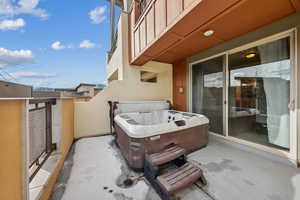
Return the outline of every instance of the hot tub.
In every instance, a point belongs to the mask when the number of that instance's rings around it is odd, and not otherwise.
[[[121,113],[116,115],[114,119],[114,126],[116,134],[116,141],[123,155],[131,168],[138,170],[143,169],[145,154],[156,153],[170,146],[175,145],[185,148],[188,153],[206,146],[208,142],[208,127],[209,121],[205,116],[198,114],[168,110],[153,110],[155,111]]]

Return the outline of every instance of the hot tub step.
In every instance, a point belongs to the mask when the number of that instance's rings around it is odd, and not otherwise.
[[[168,148],[160,152],[148,155],[147,158],[147,159],[152,165],[156,165],[156,166],[164,164],[176,159],[176,158],[180,158],[178,157],[185,155],[186,152],[185,149],[182,148],[178,146],[174,145],[174,146]]]
[[[202,170],[198,167],[191,163],[187,163],[185,164],[179,168],[158,176],[156,180],[161,189],[168,195],[172,195],[177,192],[185,188],[198,181],[199,180],[205,185],[206,185],[206,181],[203,174]]]

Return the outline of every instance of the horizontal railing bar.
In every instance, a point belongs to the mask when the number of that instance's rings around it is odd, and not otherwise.
[[[43,107],[33,108],[34,109],[29,109],[29,112],[31,112],[39,110],[46,109],[46,107],[44,105]]]
[[[35,170],[31,176],[30,175],[29,182],[31,182],[38,172],[42,167],[50,156],[52,152],[48,152],[50,153],[47,153],[45,158],[44,159],[41,164],[38,165],[37,169],[35,169]]]
[[[51,99],[47,98],[49,99],[33,99],[29,100],[29,104],[33,104],[44,103],[50,103],[55,104],[56,103],[56,99]]]
[[[34,164],[40,159],[43,154],[46,154],[46,147],[45,150],[32,162],[29,166],[30,169],[33,165]]]

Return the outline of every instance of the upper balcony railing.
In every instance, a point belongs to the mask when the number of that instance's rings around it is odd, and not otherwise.
[[[109,63],[117,47],[118,37],[118,28],[114,34],[113,41],[111,43],[111,48],[109,52],[108,51],[107,59],[107,63]]]
[[[118,17],[118,21],[117,19],[115,26],[113,26],[117,28],[114,28],[113,37],[111,38],[112,42],[111,40],[111,45],[110,49],[107,53],[107,63],[109,63],[117,47],[118,43],[118,38],[119,32],[118,34],[119,30],[118,31],[119,27],[118,28],[121,18],[121,13]]]
[[[165,38],[166,41],[164,42],[163,46],[157,47],[153,51],[148,48],[152,46],[160,39],[183,17],[193,8],[203,0],[139,0],[141,1],[135,0],[132,7],[130,14],[130,29],[131,51],[131,62],[138,65],[144,63],[149,60],[158,55],[169,45],[174,42],[174,38]]]
[[[135,1],[136,3],[136,11],[135,9],[136,15],[135,21],[136,23],[141,16],[142,16],[150,2],[152,1],[150,0],[141,0],[139,1]]]

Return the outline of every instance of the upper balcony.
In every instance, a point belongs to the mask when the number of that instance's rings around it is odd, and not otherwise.
[[[271,0],[264,0],[263,2],[259,0],[143,0],[139,1],[134,1],[130,11],[129,27],[131,51],[131,64],[138,65],[142,65],[151,60],[169,63],[173,63],[178,60],[182,59],[209,48],[257,29],[263,26],[285,17],[295,12],[292,1],[282,0],[276,0],[276,4]],[[213,34],[208,37],[204,34],[207,30],[212,30]]]

